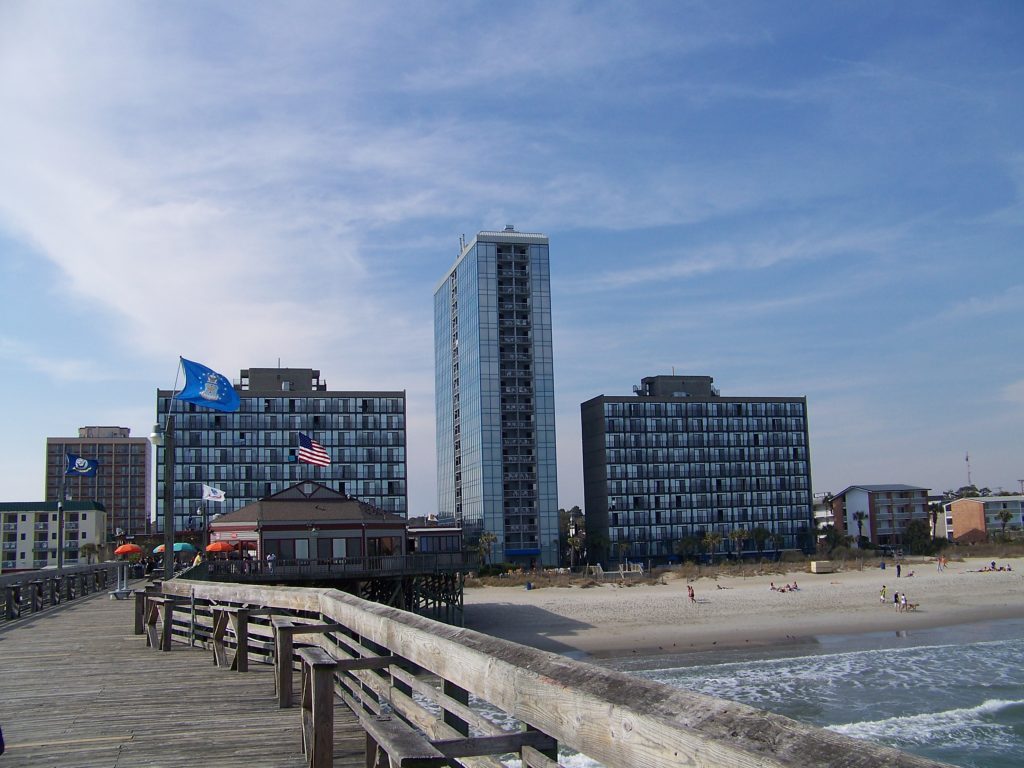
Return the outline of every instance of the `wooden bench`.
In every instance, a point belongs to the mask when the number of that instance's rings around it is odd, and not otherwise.
[[[331,768],[333,764],[334,738],[334,673],[337,663],[326,651],[317,647],[301,648],[297,653],[301,663],[301,719],[302,749],[310,768]]]
[[[250,617],[260,615],[270,615],[270,608],[251,608],[221,605],[211,605],[213,621],[211,640],[214,664],[223,669],[235,670],[240,673],[248,672],[248,661],[249,639],[248,627]],[[229,661],[225,639],[230,625],[235,639],[235,650]]]
[[[145,602],[144,627],[148,646],[158,650],[167,651],[171,650],[173,623],[173,614],[176,607],[184,604],[185,600],[176,596],[150,593],[144,595]],[[161,632],[157,631],[157,620],[162,620]]]

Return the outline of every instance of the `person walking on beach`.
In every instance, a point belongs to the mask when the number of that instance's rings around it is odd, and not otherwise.
[[[687,586],[688,594],[691,603],[696,603],[695,594],[694,590],[691,584]]]
[[[894,592],[893,603],[896,610],[899,611],[900,601],[900,593],[898,592]]]
[[[901,574],[901,564],[897,562],[895,567],[896,569],[896,574],[897,578],[900,578]]]
[[[880,592],[880,602],[884,604],[887,598],[887,589],[886,585],[882,585]]]
[[[899,612],[906,612],[908,603],[907,601],[907,597],[905,593],[901,593],[900,597]]]

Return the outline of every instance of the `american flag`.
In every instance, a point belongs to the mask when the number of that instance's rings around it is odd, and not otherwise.
[[[329,455],[322,445],[302,432],[298,433],[299,445],[297,456],[297,460],[323,467],[329,466],[331,462]]]

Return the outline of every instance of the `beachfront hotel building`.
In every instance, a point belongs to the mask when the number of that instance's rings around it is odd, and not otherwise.
[[[855,542],[860,535],[876,546],[902,547],[907,526],[914,520],[925,520],[931,529],[929,507],[929,489],[905,484],[852,485],[834,496],[832,502],[835,525],[843,534],[854,537]],[[859,519],[858,513],[863,513],[864,517]]]
[[[806,397],[722,397],[709,376],[654,376],[644,378],[632,396],[598,396],[581,404],[584,485],[587,543],[591,561],[617,562],[638,558],[655,564],[673,561],[683,549],[688,557],[706,551],[703,542],[708,533],[721,534],[718,553],[734,553],[737,545],[728,535],[739,528],[750,534],[739,546],[744,553],[790,549],[806,550],[814,546]]]
[[[490,560],[552,566],[558,562],[557,489],[549,263],[549,241],[546,235],[522,233],[509,226],[502,231],[482,231],[463,248],[434,291],[434,314],[438,516],[459,522],[470,545],[484,530],[494,535]]]
[[[55,501],[30,502],[0,502],[0,545],[2,553],[0,560],[0,572],[8,572],[56,567],[58,563],[58,548],[63,538],[63,565],[84,564],[89,559],[81,550],[87,544],[95,545],[93,560],[109,557],[112,550],[104,548],[107,541],[106,515],[102,505],[93,501],[65,501],[62,516]]]
[[[945,510],[945,535],[950,541],[969,543],[987,541],[995,535],[1005,532],[1019,536],[1024,526],[1024,495],[1008,495],[1006,496],[974,497],[955,499],[947,504]]]
[[[169,408],[174,417],[174,518],[176,530],[202,530],[207,516],[229,512],[279,492],[305,479],[403,517],[407,514],[406,456],[406,396],[404,391],[331,391],[320,377],[320,370],[300,368],[244,368],[234,386],[241,400],[238,412],[224,412],[206,409],[172,398],[172,390],[157,390],[157,421],[163,425]],[[297,461],[299,431],[309,436],[326,448],[332,463],[323,467]],[[163,530],[165,467],[163,445],[156,449],[156,506],[157,530]],[[222,503],[202,502],[203,484],[223,490],[227,499]]]
[[[150,502],[150,444],[146,437],[131,437],[129,428],[114,426],[86,426],[78,429],[78,437],[48,437],[46,443],[45,472],[45,501],[59,501],[63,489],[65,500],[98,502],[106,511],[106,540],[113,541],[120,537],[144,534],[148,531]],[[99,462],[94,477],[66,476],[65,457],[68,453]]]

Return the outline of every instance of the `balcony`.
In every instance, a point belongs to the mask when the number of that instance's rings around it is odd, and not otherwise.
[[[37,552],[44,551],[48,551],[50,547],[48,542],[34,542],[32,547],[33,551]]]
[[[3,551],[17,551],[17,541],[12,542],[3,542],[2,547]]]
[[[3,523],[2,528],[3,532],[16,532],[18,529],[18,523]]]
[[[49,522],[35,522],[34,525],[34,530],[39,531],[43,531],[48,530],[49,526]]]
[[[517,480],[536,481],[536,474],[529,472],[508,472],[503,475],[503,480]]]

